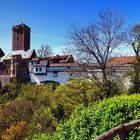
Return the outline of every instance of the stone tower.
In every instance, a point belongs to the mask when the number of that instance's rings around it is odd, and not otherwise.
[[[29,27],[26,25],[22,23],[21,24],[13,26],[12,31],[12,51],[21,50],[22,50],[26,51],[30,49],[30,31],[31,31],[30,27]]]

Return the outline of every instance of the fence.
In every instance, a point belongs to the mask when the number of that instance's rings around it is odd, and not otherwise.
[[[114,137],[118,135],[120,140],[126,140],[127,138],[128,132],[129,130],[134,128],[140,126],[140,120],[139,120],[129,123],[122,124],[114,128],[113,128],[107,132],[104,133],[96,138],[94,139],[97,140],[112,140],[113,138]]]

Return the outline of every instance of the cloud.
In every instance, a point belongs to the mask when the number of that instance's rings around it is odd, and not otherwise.
[[[64,54],[71,53],[69,50],[70,47],[71,49],[72,45],[60,45],[62,46],[57,45],[54,47],[52,47],[53,53],[56,54]]]
[[[64,39],[56,37],[49,37],[44,35],[32,34],[31,37],[36,38],[43,38],[51,40],[62,41],[64,41]]]
[[[63,54],[63,50],[65,46],[57,46],[57,45],[54,47],[52,47],[52,50],[54,54]]]

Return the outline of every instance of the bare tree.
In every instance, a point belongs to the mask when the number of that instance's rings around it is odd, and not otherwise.
[[[111,56],[113,53],[114,49],[116,49],[122,42],[122,31],[124,22],[122,17],[121,15],[116,13],[109,9],[106,10],[103,10],[99,12],[98,16],[99,18],[97,22],[94,22],[90,24],[85,27],[80,28],[73,24],[72,27],[68,32],[68,38],[71,43],[72,43],[73,47],[71,47],[71,49],[78,59],[79,61],[80,59],[80,64],[85,65],[84,69],[89,72],[91,72],[90,78],[91,76],[93,81],[94,79],[100,83],[100,86],[105,87],[106,84],[108,80],[107,77],[107,64],[108,60]],[[101,71],[102,76],[100,78],[96,75],[98,74],[94,72],[95,66],[90,64],[96,64],[96,66],[98,66]]]
[[[132,85],[130,89],[130,92],[133,93],[140,93],[140,24],[137,24],[131,27],[127,30],[126,31],[125,38],[126,42],[129,46],[130,47],[132,48],[134,52],[136,57],[135,56],[134,69],[132,76]]]
[[[125,39],[129,46],[133,48],[135,54],[138,58],[140,55],[140,24],[137,24],[131,27],[127,30],[126,31]]]
[[[37,56],[40,58],[45,58],[51,55],[52,55],[52,51],[49,45],[47,43],[46,45],[42,44],[40,49],[37,50]]]

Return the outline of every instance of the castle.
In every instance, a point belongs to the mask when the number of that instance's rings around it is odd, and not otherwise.
[[[29,59],[30,61],[33,57],[37,57],[36,56],[35,50],[30,50],[30,35],[31,29],[26,25],[22,23],[19,25],[13,26],[12,31],[12,51],[11,51],[6,55],[2,55],[0,59],[0,78],[2,86],[3,86],[7,83],[13,78],[16,78],[20,80],[25,80],[29,79],[29,72],[28,67]]]
[[[79,77],[82,74],[87,75],[90,73],[85,73],[81,72],[81,68],[79,66],[74,60],[73,56],[71,55],[58,55],[41,59],[36,56],[36,54],[35,50],[30,50],[30,36],[31,28],[26,25],[22,23],[21,24],[13,26],[12,31],[12,49],[9,53],[5,55],[1,48],[0,51],[0,77],[1,87],[3,87],[8,83],[14,78],[24,81],[30,80],[32,84],[33,83],[37,83],[38,84],[43,83],[47,81],[53,81],[58,82],[61,84],[66,82],[71,79],[75,77]],[[132,71],[133,67],[134,57],[116,57],[112,58],[108,61],[108,71],[111,72],[112,77],[120,76],[121,77],[125,72]],[[97,71],[95,72],[100,75],[100,68],[95,65],[91,64],[93,65],[93,71]]]
[[[18,79],[22,81],[31,80],[32,83],[41,83],[47,81],[53,81],[61,83],[63,83],[67,81],[72,78],[72,73],[70,73],[71,68],[74,69],[72,70],[77,69],[76,65],[72,56],[72,55],[59,55],[51,57],[49,57],[45,59],[40,59],[36,57],[36,53],[35,50],[30,50],[30,36],[31,28],[26,25],[22,23],[21,24],[13,26],[12,31],[12,51],[10,51],[6,56],[4,53],[0,48],[0,77],[1,85],[2,87],[9,82],[10,82],[10,80],[14,78]]]

